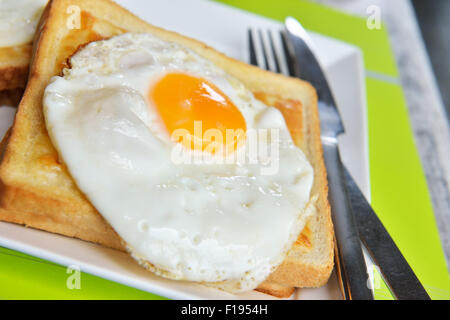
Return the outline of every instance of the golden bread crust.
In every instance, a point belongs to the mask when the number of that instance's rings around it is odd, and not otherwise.
[[[0,167],[0,219],[103,244],[118,249],[124,250],[117,235],[79,190],[58,156],[46,130],[42,108],[43,93],[52,76],[59,74],[67,59],[79,46],[91,41],[109,37],[125,32],[149,32],[170,41],[175,41],[190,48],[211,61],[242,82],[261,99],[274,99],[275,105],[282,111],[295,142],[305,153],[314,168],[315,174],[312,195],[316,196],[316,214],[309,223],[313,231],[312,250],[305,250],[301,243],[294,245],[285,261],[259,289],[268,293],[271,283],[280,287],[271,291],[275,296],[284,287],[314,287],[326,283],[333,266],[333,230],[327,198],[327,184],[325,167],[323,162],[316,94],[312,86],[304,81],[268,72],[235,60],[220,53],[200,42],[147,24],[113,2],[108,0],[52,0],[43,13],[35,42],[28,84],[18,110],[15,123]],[[66,25],[66,8],[71,5],[79,6],[82,10],[81,29],[68,29]]]
[[[275,296],[281,298],[287,298],[291,296],[294,292],[295,288],[291,286],[284,286],[277,283],[272,282],[268,281],[266,281],[261,284],[260,284],[256,290],[257,291]]]
[[[13,89],[4,90],[0,91],[0,106],[17,106],[19,103],[24,91],[24,88],[20,87],[19,88]]]
[[[0,47],[0,91],[16,89],[17,88],[25,88],[28,74],[29,63],[31,58],[32,45],[30,44],[21,45],[12,47]]]

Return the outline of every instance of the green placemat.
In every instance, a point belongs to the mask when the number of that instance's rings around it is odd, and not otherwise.
[[[369,136],[370,168],[372,204],[379,216],[431,296],[436,299],[450,299],[450,280],[436,225],[426,182],[414,142],[404,97],[401,86],[367,77],[367,93]],[[0,298],[11,299],[159,299],[160,297],[84,273],[80,274],[81,289],[70,289],[76,281],[68,284],[73,273],[68,273],[67,268],[8,249],[0,248]],[[366,70],[383,76],[394,77],[398,75],[386,28],[371,30],[367,28],[365,19],[345,14],[321,5],[302,0],[216,0],[216,1],[281,21],[288,15],[294,16],[302,22],[306,28],[356,45],[363,51]],[[375,282],[379,287],[375,290],[377,299],[393,299],[389,291],[377,274]]]
[[[34,257],[15,251],[4,248],[0,248],[0,299],[132,299],[136,300],[149,299],[166,299],[156,295],[129,287],[85,273],[41,259]]]

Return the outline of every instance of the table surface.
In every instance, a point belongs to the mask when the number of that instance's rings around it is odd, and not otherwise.
[[[436,77],[444,105],[446,109],[448,122],[450,119],[450,92],[448,89],[450,82],[450,59],[448,59],[450,52],[450,39],[448,32],[450,29],[450,1],[446,0],[411,0],[414,7],[424,41],[430,58],[434,73]]]
[[[382,20],[387,26],[391,44],[399,70],[399,81],[403,87],[415,140],[426,176],[427,181],[431,196],[440,236],[447,262],[447,266],[450,272],[450,194],[449,190],[450,182],[450,131],[444,106],[439,92],[438,87],[417,21],[413,6],[409,0],[311,0],[315,2],[325,4],[345,12],[364,17],[368,17],[368,7],[374,5],[379,6]]]

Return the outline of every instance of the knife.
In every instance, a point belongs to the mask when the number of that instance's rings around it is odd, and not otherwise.
[[[323,151],[329,186],[329,192],[328,196],[335,230],[335,235],[338,252],[337,264],[342,281],[341,285],[346,299],[359,300],[373,300],[373,294],[368,285],[368,275],[355,218],[350,205],[348,193],[345,181],[345,173],[338,147],[338,136],[344,132],[344,127],[333,96],[324,73],[312,50],[313,45],[308,35],[298,21],[288,16],[285,22],[288,47],[296,58],[293,62],[293,71],[294,75],[311,83],[317,90]],[[298,61],[302,63],[301,68]]]
[[[294,75],[311,83],[316,89],[318,96],[318,103],[321,125],[321,137],[329,185],[329,198],[335,230],[335,235],[338,252],[337,265],[345,298],[357,300],[373,300],[373,294],[368,285],[368,276],[361,245],[361,238],[373,259],[377,263],[393,294],[399,299],[430,299],[412,270],[344,166],[340,158],[337,137],[344,132],[344,127],[332,93],[323,70],[315,56],[313,43],[299,22],[292,17],[288,17],[285,22],[286,30],[286,43],[289,50],[295,58],[291,62]],[[298,61],[302,63],[301,68]]]
[[[349,172],[345,169],[346,181],[351,204],[354,212],[356,221],[361,238],[370,255],[380,270],[382,275],[392,294],[399,300],[430,300],[429,296],[400,251],[380,220],[360,190]]]

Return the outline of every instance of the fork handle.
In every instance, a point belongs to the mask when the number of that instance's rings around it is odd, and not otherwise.
[[[347,188],[345,182],[345,171],[340,156],[337,144],[331,143],[323,142],[323,149],[328,178],[329,188],[329,198],[335,230],[335,234],[338,251],[337,265],[341,276],[341,284],[345,291],[344,294],[347,299],[356,300],[373,300],[373,294],[368,285],[368,275],[355,219],[350,205]]]

